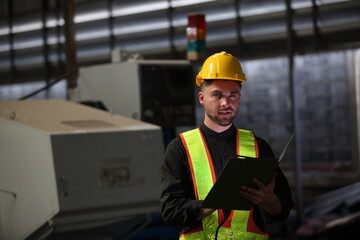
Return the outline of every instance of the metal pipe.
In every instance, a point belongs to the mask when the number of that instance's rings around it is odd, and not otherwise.
[[[297,218],[299,224],[303,222],[304,217],[303,196],[302,168],[301,140],[301,135],[300,122],[298,101],[297,90],[297,86],[294,80],[294,64],[295,42],[295,33],[293,27],[293,10],[291,6],[291,0],[285,0],[286,6],[287,33],[288,57],[289,64],[288,69],[289,79],[290,95],[292,107],[291,111],[294,131],[296,132],[295,139],[295,182],[296,200],[295,202],[298,213]]]
[[[60,23],[61,19],[61,0],[56,0],[55,5],[56,3],[56,12],[55,10],[56,18],[56,23],[57,21],[56,28],[56,34],[57,42],[56,47],[57,59],[58,67],[61,73],[65,71],[64,63],[62,59],[62,55],[63,51],[61,40],[62,32]]]
[[[48,1],[46,0],[42,0],[42,27],[43,25],[42,32],[43,46],[44,68],[44,72],[45,70],[44,76],[46,84],[48,84],[50,80],[51,66],[49,59],[49,47],[47,39],[48,34],[48,30],[46,25],[48,8]]]
[[[76,51],[75,30],[74,15],[75,17],[75,0],[63,0],[62,3],[64,17],[65,27],[65,37],[66,43],[65,41],[66,63],[66,72],[71,72],[78,68]],[[76,87],[77,85],[77,78],[78,74],[72,74],[74,75],[69,75],[67,79],[67,87],[68,89],[72,89]]]
[[[235,21],[236,25],[237,41],[239,49],[240,49],[239,56],[246,56],[247,50],[241,33],[242,25],[242,20],[240,14],[240,0],[234,0],[234,8],[236,12],[236,17]]]
[[[349,92],[349,96],[350,122],[352,129],[350,136],[351,137],[352,157],[352,167],[353,171],[357,172],[360,177],[360,70],[358,66],[360,66],[360,50],[355,50],[353,51],[348,51],[347,55],[348,69],[348,76]]]
[[[109,31],[110,49],[113,50],[114,50],[116,46],[115,42],[114,27],[113,7],[113,0],[108,0],[107,3],[107,4],[109,15],[108,23],[109,27]]]
[[[173,57],[174,58],[178,58],[178,54],[176,50],[175,43],[175,30],[173,24],[173,8],[171,2],[173,0],[168,0],[168,13],[169,31],[169,38],[171,53]]]
[[[312,2],[312,20],[314,32],[315,39],[315,43],[314,45],[316,50],[320,49],[320,48],[324,47],[324,43],[320,30],[318,26],[318,21],[319,9],[316,3],[316,0],[311,0]]]
[[[13,12],[13,2],[12,0],[8,0],[8,18],[9,36],[9,43],[10,51],[9,49],[10,60],[11,78],[11,80],[9,81],[15,82],[16,78],[16,74],[15,55],[14,42],[13,23],[13,17],[14,19]]]

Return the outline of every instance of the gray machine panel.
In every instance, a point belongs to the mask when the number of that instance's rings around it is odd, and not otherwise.
[[[195,124],[194,82],[193,67],[189,61],[183,60],[139,60],[133,61],[104,64],[81,68],[79,76],[79,88],[71,94],[72,101],[84,102],[89,101],[101,101],[109,111],[118,114],[165,127],[191,126]]]
[[[141,130],[137,131],[122,131],[102,133],[57,135],[52,136],[52,142],[54,159],[59,195],[60,209],[65,212],[91,209],[104,207],[109,208],[111,207],[133,209],[133,214],[141,214],[144,212],[137,212],[141,204],[158,204],[160,189],[159,181],[160,177],[160,164],[162,157],[162,152],[157,150],[162,149],[161,136],[161,132],[148,130]]]
[[[47,232],[73,230],[98,226],[145,214],[159,212],[160,178],[160,165],[164,149],[161,128],[154,125],[63,100],[35,100],[31,101],[16,101],[0,102],[0,239],[24,239],[37,233],[45,225]]]

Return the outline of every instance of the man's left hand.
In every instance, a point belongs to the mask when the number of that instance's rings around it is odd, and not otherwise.
[[[253,179],[253,182],[257,185],[258,189],[256,189],[244,186],[241,186],[239,193],[241,196],[249,200],[253,203],[257,205],[262,206],[265,211],[269,214],[273,216],[277,216],[281,214],[281,204],[279,199],[276,194],[274,194],[275,181],[277,173],[274,173],[270,181],[267,185],[265,185],[257,179]]]

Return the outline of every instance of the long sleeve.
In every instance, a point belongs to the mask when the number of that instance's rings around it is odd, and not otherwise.
[[[180,227],[184,232],[197,225],[196,220],[199,213],[202,201],[198,200],[195,200],[193,187],[187,162],[185,149],[183,147],[179,138],[176,138],[169,144],[165,153],[164,161],[161,168],[162,170],[162,191],[160,200],[162,205],[161,211],[165,222],[171,225]]]

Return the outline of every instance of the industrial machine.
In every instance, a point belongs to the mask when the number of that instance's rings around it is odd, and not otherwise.
[[[189,61],[185,60],[131,60],[80,68],[79,77],[78,89],[71,94],[71,100],[79,102],[94,101],[101,101],[109,111],[118,114],[158,125],[164,127],[193,126],[195,122],[194,87],[193,67]]]
[[[143,214],[159,212],[160,178],[160,166],[164,149],[160,127],[147,123],[75,103],[61,100],[33,100],[31,101],[14,101],[0,102],[0,239],[13,240],[24,239],[30,236],[45,236],[51,233],[102,225]]]

